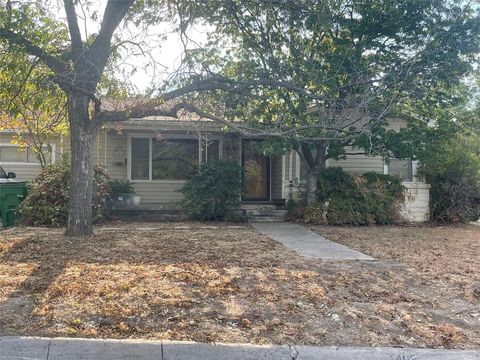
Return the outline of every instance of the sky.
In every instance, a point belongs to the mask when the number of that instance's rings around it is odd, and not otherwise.
[[[179,35],[173,29],[173,24],[164,24],[149,27],[148,33],[131,25],[126,29],[122,28],[117,29],[116,34],[123,40],[130,40],[140,44],[145,55],[140,54],[140,48],[129,46],[129,51],[123,50],[123,58],[117,73],[121,80],[128,79],[133,91],[143,93],[148,89],[162,83],[166,79],[181,65],[182,56],[184,48]],[[98,32],[101,23],[92,19],[92,15],[98,12],[98,18],[102,19],[106,0],[89,1],[88,6],[76,6],[79,25],[83,40],[89,36]],[[188,48],[193,48],[206,41],[207,28],[200,25],[190,29],[188,36],[193,41],[188,41]],[[66,23],[66,17],[62,2],[58,0],[52,4],[51,10],[56,18]],[[82,2],[86,4],[88,0]]]

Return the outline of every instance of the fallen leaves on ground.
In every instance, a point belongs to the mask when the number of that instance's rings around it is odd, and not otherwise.
[[[0,335],[80,336],[85,337],[142,338],[269,344],[374,345],[448,347],[480,347],[480,313],[478,301],[468,294],[468,288],[478,276],[477,264],[469,257],[478,255],[478,240],[467,227],[444,233],[454,247],[471,248],[473,255],[463,250],[452,256],[451,262],[465,268],[468,279],[462,279],[462,287],[458,283],[458,266],[445,266],[442,274],[438,265],[431,267],[417,265],[414,259],[395,252],[393,243],[405,248],[416,245],[408,228],[371,228],[368,232],[351,228],[315,228],[322,234],[385,260],[373,262],[326,262],[305,259],[249,227],[190,223],[166,223],[162,224],[114,224],[116,228],[102,227],[90,238],[63,238],[61,230],[17,228],[0,234]],[[434,243],[429,246],[421,244],[415,251],[421,259],[430,259],[424,252],[433,250],[442,258],[448,254],[448,246]],[[435,237],[436,229],[422,229]],[[388,231],[399,231],[400,240]]]

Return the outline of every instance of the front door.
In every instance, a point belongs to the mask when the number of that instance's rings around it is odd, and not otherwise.
[[[244,172],[244,193],[243,200],[250,201],[270,201],[270,159],[267,157],[254,152],[254,145],[258,144],[258,141],[246,140],[242,142],[242,161]]]

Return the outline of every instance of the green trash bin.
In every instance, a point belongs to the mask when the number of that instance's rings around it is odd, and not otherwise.
[[[18,205],[23,201],[27,193],[26,182],[7,182],[5,183],[0,183],[0,214],[2,222],[3,227],[9,227],[15,225],[19,218],[19,214],[17,210]]]

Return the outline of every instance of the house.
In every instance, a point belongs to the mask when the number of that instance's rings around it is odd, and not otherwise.
[[[110,125],[101,130],[96,141],[93,156],[93,161],[105,166],[113,179],[128,180],[133,182],[136,194],[142,199],[140,205],[120,208],[116,210],[169,211],[179,210],[177,203],[183,196],[178,191],[197,168],[199,163],[219,159],[230,159],[242,163],[245,175],[245,190],[242,200],[242,206],[252,211],[259,208],[281,209],[286,200],[297,196],[296,184],[305,179],[305,169],[299,156],[294,150],[284,155],[268,157],[259,155],[253,151],[257,140],[247,139],[233,133],[225,133],[219,125],[211,121],[178,120],[166,117],[147,117]],[[368,157],[364,155],[348,155],[345,160],[337,161],[329,160],[326,166],[339,166],[348,172],[359,174],[371,171],[380,173],[397,175],[401,177],[407,189],[406,199],[401,212],[405,220],[413,222],[427,221],[429,217],[429,185],[421,181],[417,175],[417,163],[407,160],[392,160],[388,165],[380,157]],[[4,132],[0,134],[0,163],[6,171],[13,171],[17,173],[17,178],[22,181],[31,179],[40,171],[40,167],[28,149],[21,150],[10,142],[12,135]],[[53,162],[68,151],[68,137],[57,137],[51,144],[51,152],[47,157]]]

